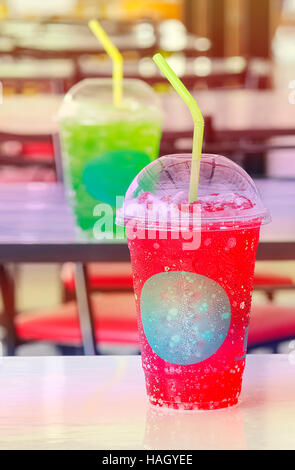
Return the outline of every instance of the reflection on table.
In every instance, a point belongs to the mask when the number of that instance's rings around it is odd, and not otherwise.
[[[294,426],[295,412],[294,398],[295,386],[294,364],[291,356],[248,356],[240,405],[226,410],[203,412],[182,412],[151,408],[145,394],[144,379],[139,357],[83,357],[5,358],[1,359],[0,390],[0,449],[168,449],[293,449],[295,440]]]

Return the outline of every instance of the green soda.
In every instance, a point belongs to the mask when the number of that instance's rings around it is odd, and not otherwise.
[[[94,239],[93,228],[99,217],[94,214],[94,210],[99,203],[110,205],[112,211],[108,213],[109,220],[104,230],[115,232],[116,197],[124,195],[131,182],[138,172],[158,156],[161,133],[161,113],[154,103],[154,92],[144,83],[137,80],[125,80],[123,91],[124,98],[120,108],[114,108],[112,101],[111,81],[104,79],[92,79],[81,82],[83,86],[78,89],[78,99],[75,90],[67,97],[60,121],[60,132],[62,148],[65,187],[68,200],[74,214],[79,234],[89,239]],[[89,99],[93,94],[93,99]]]

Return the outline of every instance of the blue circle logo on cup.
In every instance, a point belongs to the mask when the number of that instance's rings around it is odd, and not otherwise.
[[[130,184],[135,177],[145,166],[151,162],[150,158],[146,153],[130,149],[116,150],[103,153],[87,162],[84,168],[82,176],[82,181],[85,189],[91,197],[98,201],[109,204],[116,207],[116,196],[124,196]]]
[[[223,288],[216,282],[204,276],[188,272],[173,271],[156,274],[147,280],[142,288],[140,303],[143,328],[148,342],[155,353],[164,360],[170,363],[180,365],[190,365],[202,362],[214,355],[223,343],[228,333],[231,320],[231,308],[229,299]]]

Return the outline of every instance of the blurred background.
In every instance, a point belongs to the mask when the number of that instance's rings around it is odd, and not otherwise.
[[[291,103],[295,101],[295,0],[42,0],[0,0],[0,78],[2,89],[2,102],[0,106],[0,191],[8,185],[35,183],[53,184],[59,179],[58,148],[55,117],[63,95],[76,83],[87,77],[111,77],[112,68],[108,58],[88,28],[87,20],[97,18],[124,56],[124,77],[139,78],[147,82],[160,96],[169,121],[170,110],[174,109],[175,123],[165,125],[159,155],[191,150],[192,129],[188,123],[190,119],[183,111],[166,81],[158,71],[151,58],[153,54],[160,51],[189,89],[198,97],[206,118],[205,152],[225,154],[241,165],[256,179],[274,179],[283,186],[287,180],[295,188],[295,108]],[[66,318],[59,331],[29,333],[19,325],[17,354],[82,354],[78,325],[72,264],[7,264],[14,283],[14,314],[19,318],[52,318],[49,329],[58,324],[56,318]],[[249,337],[250,352],[288,352],[295,334],[295,263],[291,259],[284,261],[257,261],[252,312],[253,327]],[[88,266],[90,289],[93,293],[93,305],[105,311],[107,334],[101,333],[100,351],[107,353],[138,353],[135,314],[132,304],[132,280],[128,263],[100,266],[94,263]],[[121,313],[129,320],[123,326],[113,312],[113,306],[121,292],[129,294]],[[3,325],[1,332],[3,354],[7,353],[4,339],[8,333]],[[110,301],[101,297],[104,292],[111,293]],[[8,289],[2,278],[2,290]],[[278,317],[283,330],[277,327]]]

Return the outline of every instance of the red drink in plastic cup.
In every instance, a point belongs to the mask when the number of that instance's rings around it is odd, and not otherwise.
[[[124,214],[132,265],[142,354],[142,362],[145,375],[147,392],[150,402],[155,405],[178,409],[198,409],[207,410],[227,407],[237,404],[240,395],[247,348],[247,338],[255,261],[261,223],[268,217],[253,182],[241,168],[223,157],[203,155],[200,178],[199,198],[196,204],[189,205],[182,187],[187,188],[190,174],[190,156],[169,156],[162,158],[145,168],[131,185],[125,197]],[[178,208],[179,224],[176,223],[176,208]],[[134,208],[140,208],[135,217]],[[157,213],[156,208],[161,206],[162,210]]]

